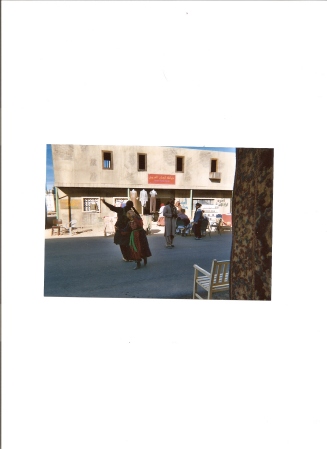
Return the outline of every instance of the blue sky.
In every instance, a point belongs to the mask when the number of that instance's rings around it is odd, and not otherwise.
[[[46,151],[47,151],[46,156],[46,186],[47,190],[51,190],[53,188],[54,184],[54,176],[52,156],[51,144],[47,144]],[[203,147],[181,146],[176,146],[173,148],[184,148],[202,150],[216,151],[231,152],[235,152],[236,150],[235,148],[225,147]]]
[[[51,144],[47,144],[46,149],[46,189],[49,190],[53,188],[54,184],[54,173],[53,168],[52,153]]]

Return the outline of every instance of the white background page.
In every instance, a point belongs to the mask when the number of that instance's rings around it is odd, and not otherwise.
[[[326,239],[325,214],[325,174],[327,82],[326,59],[326,2],[40,2],[2,1],[2,449],[179,448],[326,448],[326,390],[325,259]],[[46,144],[175,145],[274,148],[273,273],[272,302],[151,300],[102,298],[43,298],[44,245],[44,201]]]

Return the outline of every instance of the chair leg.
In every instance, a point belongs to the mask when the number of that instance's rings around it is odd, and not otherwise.
[[[197,287],[196,279],[194,276],[193,289],[193,299],[197,298],[196,297]]]

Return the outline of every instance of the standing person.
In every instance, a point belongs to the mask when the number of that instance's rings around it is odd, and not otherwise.
[[[201,225],[203,218],[203,213],[201,209],[202,205],[200,203],[196,203],[195,208],[196,206],[196,210],[194,216],[194,220],[193,225],[195,237],[196,240],[200,240],[201,238]]]
[[[159,211],[159,215],[157,223],[158,226],[164,226],[165,220],[164,215],[163,217],[163,212],[165,205],[164,203],[161,203]]]
[[[130,200],[126,202],[126,206],[122,207],[117,207],[110,204],[105,201],[104,198],[101,198],[101,201],[111,210],[117,213],[117,220],[115,224],[115,228],[114,241],[115,244],[120,246],[121,253],[125,262],[131,261],[130,260],[129,235],[124,235],[121,234],[121,230],[125,228],[129,221],[127,216],[127,212],[132,209],[134,203]]]
[[[163,213],[164,218],[165,216],[165,230],[164,234],[166,239],[166,247],[168,248],[172,248],[174,247],[173,242],[175,234],[176,228],[177,209],[174,205],[174,199],[172,198],[171,197],[169,201],[164,208]]]
[[[180,201],[176,201],[175,204],[176,210],[177,208],[177,213],[181,213],[182,207],[180,203]]]
[[[129,221],[126,227],[121,231],[123,235],[127,235],[129,239],[130,253],[130,259],[135,261],[136,265],[133,269],[135,270],[141,268],[141,260],[144,259],[144,266],[147,265],[147,258],[152,255],[149,246],[147,238],[146,233],[143,227],[143,222],[141,217],[134,208],[126,213],[127,217]]]
[[[162,203],[160,205],[159,214],[159,218],[162,217],[163,217],[163,212],[165,205],[166,204]]]

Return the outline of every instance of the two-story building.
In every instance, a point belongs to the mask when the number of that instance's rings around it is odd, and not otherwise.
[[[129,199],[133,200],[135,208],[143,215],[153,214],[172,197],[179,201],[189,217],[193,217],[196,202],[202,203],[206,214],[213,217],[218,213],[230,213],[235,170],[235,148],[211,148],[140,146],[78,145],[53,145],[52,150],[56,208],[57,216],[65,222],[77,220],[79,226],[95,226],[105,216],[115,215],[101,202],[102,196],[109,203],[117,205],[124,203]]]

